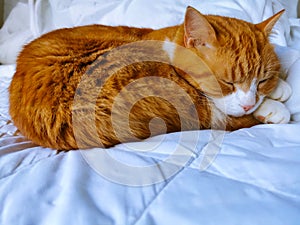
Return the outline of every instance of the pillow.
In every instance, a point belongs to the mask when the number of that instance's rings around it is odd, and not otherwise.
[[[0,64],[11,64],[15,63],[16,58],[20,50],[25,43],[33,39],[33,34],[30,28],[30,17],[28,4],[22,3],[18,3],[12,10],[9,15],[0,31]]]
[[[300,55],[299,57],[295,63],[289,68],[288,72],[287,81],[291,86],[293,91],[292,95],[285,104],[289,109],[292,115],[291,119],[295,122],[300,122],[300,76]]]
[[[65,27],[70,27],[89,24],[126,25],[140,27],[147,27],[158,28],[178,24],[183,21],[184,12],[186,7],[190,5],[205,13],[222,15],[234,17],[257,23],[269,17],[273,14],[273,2],[277,2],[276,6],[281,5],[277,0],[254,0],[250,1],[246,0],[212,0],[208,1],[200,0],[187,0],[183,1],[163,0],[152,0],[150,5],[148,0],[131,1],[107,0],[88,1],[84,0],[63,1],[59,0],[38,0],[36,1],[29,1],[29,7],[23,3],[19,3],[13,10],[1,31],[0,45],[2,50],[0,56],[0,63],[15,63],[16,57],[23,44],[44,33],[54,29]],[[288,27],[278,23],[275,28],[277,31],[275,37],[272,37],[274,43],[281,45],[286,45],[284,34],[289,33]],[[14,29],[15,25],[22,28],[18,30]]]
[[[297,10],[299,8],[299,4],[300,4],[299,0],[276,0],[281,3],[286,10],[288,15],[288,17],[292,18],[296,18],[298,13]]]

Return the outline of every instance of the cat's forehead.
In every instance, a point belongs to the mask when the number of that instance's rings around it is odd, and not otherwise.
[[[255,47],[257,46],[261,48],[268,42],[268,39],[264,33],[260,30],[253,24],[249,22],[234,18],[217,16],[208,16],[209,23],[212,25],[216,33],[218,41],[221,45],[228,47],[229,46],[235,48],[239,48]]]
[[[225,75],[229,76],[233,81],[237,81],[249,83],[249,85],[254,78],[260,76],[262,68],[275,61],[273,56],[270,60],[270,55],[273,55],[273,50],[263,33],[257,30],[254,25],[243,21],[227,18],[228,23],[224,23],[228,26],[222,26],[222,24],[218,24],[220,31],[218,35],[219,47],[217,51],[217,61],[220,62],[216,65],[221,69],[226,70]]]
[[[237,18],[221,16],[211,15],[207,15],[207,18],[209,22],[213,27],[219,31],[222,31],[222,29],[228,30],[241,29],[252,29],[250,30],[256,29],[254,24],[250,22],[245,21]],[[239,32],[241,30],[236,30],[236,32]]]

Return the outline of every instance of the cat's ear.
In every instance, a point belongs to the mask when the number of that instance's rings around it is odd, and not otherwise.
[[[268,35],[271,33],[272,29],[273,28],[275,24],[283,13],[284,13],[285,10],[284,9],[280,11],[271,17],[260,23],[255,25],[258,29],[264,32]]]
[[[192,7],[188,6],[186,11],[184,23],[184,41],[185,45],[187,48],[200,46],[213,47],[213,46],[216,42],[216,34],[214,29],[207,20],[204,15],[203,15],[198,11]]]

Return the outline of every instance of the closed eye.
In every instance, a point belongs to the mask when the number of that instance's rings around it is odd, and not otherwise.
[[[223,80],[222,81],[222,82],[228,85],[230,85],[234,86],[234,83],[232,82],[227,81]]]
[[[233,82],[228,81],[224,80],[221,80],[224,85],[231,91],[234,91],[235,90],[235,86]]]
[[[266,79],[261,79],[259,82],[259,84],[262,84],[268,81],[270,79],[268,78],[264,78]]]
[[[258,84],[258,88],[261,89],[262,88],[269,83],[270,80],[271,82],[272,78],[275,78],[273,77],[266,77],[268,78],[264,78],[260,80],[259,80]]]
[[[260,79],[258,83],[259,85],[262,84],[262,85],[268,81],[272,80],[274,77],[275,76],[270,76]]]

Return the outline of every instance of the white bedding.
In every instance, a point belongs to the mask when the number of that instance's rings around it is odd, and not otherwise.
[[[21,45],[44,32],[55,28],[93,23],[120,24],[148,27],[159,27],[181,23],[186,5],[192,5],[203,12],[238,17],[249,21],[258,22],[270,16],[282,8],[281,2],[274,0],[218,0],[205,1],[195,0],[180,1],[162,0],[148,1],[144,0],[108,1],[75,1],[44,0],[35,2],[31,23],[21,18],[28,16],[28,5],[19,4],[15,9],[14,17],[10,17],[0,32],[0,61],[13,64],[0,66],[0,225],[42,225],[89,224],[106,225],[110,224],[125,225],[197,224],[216,225],[300,225],[300,219],[300,47],[300,22],[292,12],[294,1],[290,1],[289,13],[284,16],[277,25],[271,39],[281,60],[288,82],[293,86],[293,95],[285,104],[291,110],[293,120],[290,124],[276,125],[261,125],[232,132],[202,131],[180,132],[153,137],[143,142],[128,144],[122,144],[107,150],[91,149],[84,151],[57,152],[50,149],[37,146],[19,134],[11,122],[8,112],[8,95],[7,90],[15,68],[14,63],[15,57]],[[25,31],[21,25],[18,29],[13,29],[15,23],[20,23],[32,29]],[[213,143],[211,137],[217,137]]]

